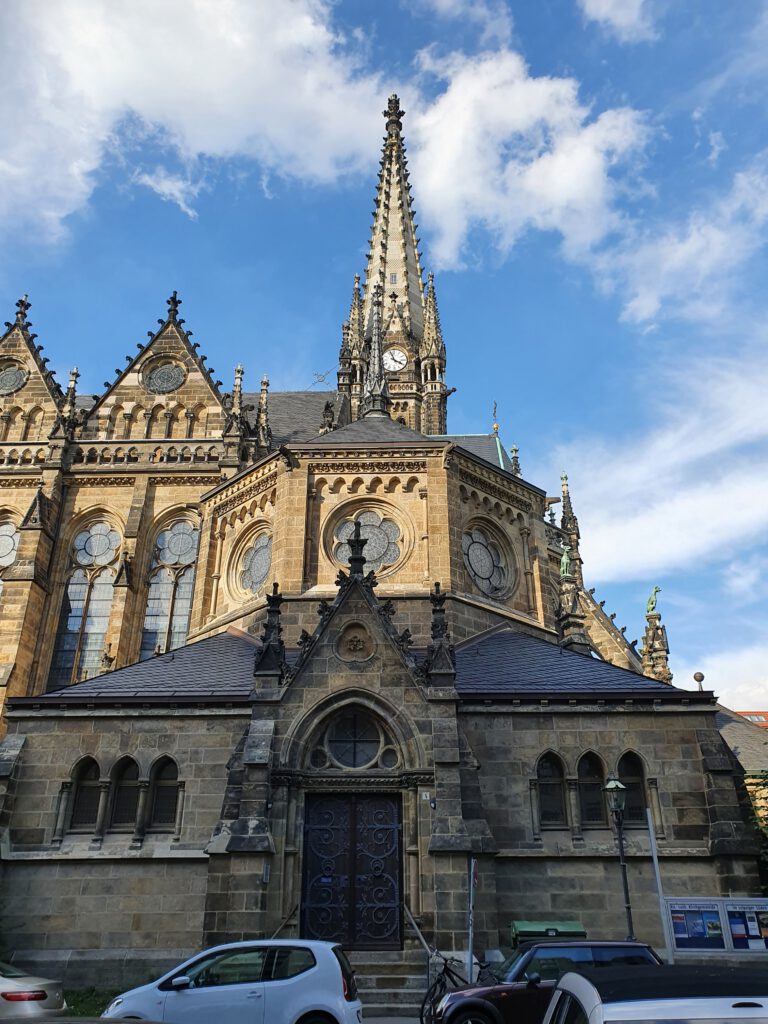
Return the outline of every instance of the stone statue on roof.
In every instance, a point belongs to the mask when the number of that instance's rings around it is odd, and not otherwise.
[[[647,604],[646,613],[648,614],[655,613],[657,601],[657,594],[663,589],[658,586],[654,586],[648,600]]]
[[[570,545],[566,544],[563,548],[563,552],[560,564],[560,577],[570,575],[571,560],[570,557]]]

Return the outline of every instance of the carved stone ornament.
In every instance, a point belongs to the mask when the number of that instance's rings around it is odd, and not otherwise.
[[[10,363],[0,368],[0,395],[9,395],[21,389],[26,383],[28,378],[28,374],[26,370],[18,364],[14,363]]]
[[[335,646],[336,655],[344,662],[360,662],[367,661],[373,654],[375,650],[375,644],[367,629],[359,623],[350,623],[341,631]]]
[[[184,382],[186,378],[185,370],[178,364],[170,361],[153,365],[144,376],[145,385],[149,391],[158,394],[166,394],[177,390]]]

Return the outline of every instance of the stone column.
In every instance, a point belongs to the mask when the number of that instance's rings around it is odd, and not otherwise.
[[[91,842],[97,844],[101,844],[106,827],[106,818],[108,806],[108,800],[111,783],[103,780],[100,784],[99,800],[96,821],[93,836]]]
[[[568,798],[570,811],[572,839],[574,843],[583,843],[583,837],[581,825],[581,816],[578,789],[578,779],[570,776],[567,780]]]
[[[658,789],[658,783],[656,778],[649,778],[647,781],[649,796],[649,804],[651,811],[651,816],[656,837],[660,839],[666,838],[662,812]]]
[[[131,843],[131,847],[141,847],[146,832],[147,810],[147,804],[149,784],[147,780],[143,780],[138,783],[139,789],[135,828]]]
[[[540,808],[538,779],[531,779],[529,782],[533,837],[534,841],[541,841],[540,826]]]
[[[172,842],[179,842],[181,834],[185,800],[185,782],[181,780],[178,784],[177,802],[174,831]]]
[[[55,846],[61,844],[69,813],[72,794],[72,781],[66,781],[61,784],[59,794],[55,827],[52,842]]]

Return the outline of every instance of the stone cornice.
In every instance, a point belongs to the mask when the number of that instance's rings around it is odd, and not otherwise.
[[[391,459],[373,459],[361,461],[358,456],[348,461],[333,461],[313,462],[309,463],[307,467],[309,473],[363,473],[367,474],[396,473],[418,473],[425,472],[427,468],[426,460],[420,459],[410,459],[402,453],[394,453]],[[400,461],[391,461],[399,457]]]
[[[276,486],[278,478],[277,470],[271,468],[267,474],[258,477],[254,480],[240,479],[235,486],[234,492],[213,506],[213,514],[218,517],[238,507],[245,502],[271,488]]]

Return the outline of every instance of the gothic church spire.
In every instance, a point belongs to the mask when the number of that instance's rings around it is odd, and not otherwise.
[[[375,205],[374,218],[367,264],[363,312],[366,336],[370,338],[375,286],[380,285],[387,296],[395,295],[395,303],[401,309],[403,318],[413,340],[414,351],[419,352],[424,332],[423,286],[421,265],[408,177],[402,129],[403,112],[396,94],[389,97],[387,109],[384,113],[387,132],[383,147]]]

